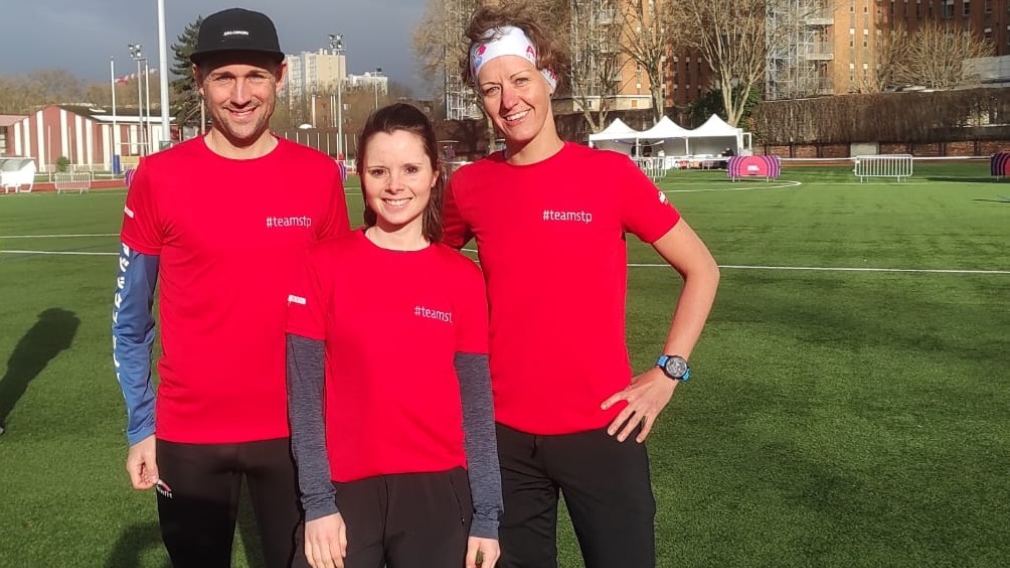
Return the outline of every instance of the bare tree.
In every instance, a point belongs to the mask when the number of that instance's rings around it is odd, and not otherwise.
[[[424,15],[414,33],[413,41],[415,54],[420,64],[422,77],[435,97],[443,101],[442,113],[447,119],[476,118],[482,114],[477,103],[475,93],[469,85],[462,84],[459,63],[465,56],[469,44],[464,32],[470,17],[481,2],[477,0],[428,0]],[[489,117],[484,117],[489,147],[493,146],[496,135]]]
[[[899,23],[891,28],[886,30],[880,30],[875,42],[873,55],[874,67],[868,75],[861,78],[857,85],[858,91],[862,93],[879,93],[898,85],[897,73],[900,67],[907,58],[910,45],[909,36],[905,27]]]
[[[923,25],[913,33],[909,34],[907,48],[895,66],[894,79],[898,85],[917,85],[932,88],[949,88],[971,84],[978,81],[978,77],[973,77],[965,65],[965,59],[989,56],[993,54],[993,45],[989,41],[978,38],[968,30],[954,29],[935,22],[930,22]]]
[[[688,46],[698,51],[713,73],[713,78],[722,95],[723,105],[729,125],[737,125],[743,114],[748,97],[765,73],[767,50],[787,40],[786,33],[792,26],[784,25],[768,30],[765,25],[767,12],[776,9],[777,2],[769,0],[687,0],[679,4],[687,23],[684,39]],[[794,18],[803,18],[802,14],[795,14],[795,6],[784,15]]]
[[[45,105],[51,104],[84,102],[86,86],[80,79],[70,72],[62,69],[45,69],[32,72],[26,75],[0,77],[0,112],[4,113],[25,114]]]
[[[671,52],[674,45],[677,17],[682,13],[674,7],[673,0],[629,0],[620,2],[620,15],[622,20],[620,44],[622,53],[646,73],[649,81],[654,117],[657,121],[663,116],[665,104],[665,95],[664,91],[667,54]],[[707,0],[691,0],[702,3]]]
[[[621,39],[622,31],[620,13],[616,6],[617,0],[570,0],[569,9],[570,20],[569,33],[569,43],[572,54],[572,61],[570,87],[573,100],[593,132],[597,132],[603,128],[615,97],[619,93],[621,85]]]
[[[421,68],[421,78],[429,85],[429,90],[442,97],[467,89],[468,86],[460,84],[459,62],[466,54],[468,42],[464,35],[465,28],[471,15],[480,3],[478,0],[428,0],[424,15],[414,32],[413,43],[415,53]]]

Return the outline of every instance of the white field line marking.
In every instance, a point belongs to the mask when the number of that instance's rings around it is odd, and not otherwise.
[[[1010,274],[1010,270],[981,270],[959,269],[914,269],[892,268],[846,267],[801,267],[779,266],[745,265],[718,265],[722,269],[766,270],[801,271],[848,272],[874,272],[897,273],[926,273],[949,274]],[[644,268],[671,268],[667,263],[629,263],[627,267]],[[461,249],[465,252],[476,253],[476,249]]]
[[[798,187],[802,185],[802,182],[791,180],[782,180],[778,183],[762,182],[751,180],[744,182],[729,182],[727,179],[727,184],[734,184],[731,186],[702,188],[682,189],[673,189],[661,190],[663,194],[676,193],[705,192],[728,191],[746,191],[762,189],[776,189]],[[360,196],[361,192],[345,192],[346,195]],[[748,186],[740,186],[748,183],[753,185]]]
[[[719,265],[719,268],[734,270],[781,270],[827,272],[887,272],[933,274],[1010,274],[1010,270],[971,270],[949,269],[913,268],[859,268],[837,267],[789,266],[760,266],[738,265]],[[42,255],[65,256],[105,257],[114,257],[120,253],[89,253],[69,251],[0,251],[0,254],[9,255]],[[649,264],[629,263],[628,268],[670,268],[669,264]],[[478,253],[473,249],[462,249],[466,253]]]
[[[14,239],[59,238],[80,238],[103,237],[117,237],[121,235],[117,234],[62,234],[40,235],[4,235],[0,236],[0,239]]]
[[[25,250],[0,250],[0,254],[13,254],[36,255],[51,255],[58,256],[62,255],[71,256],[116,256],[120,254],[117,252],[88,252],[66,251],[47,251]]]
[[[718,265],[722,269],[765,270],[801,271],[848,272],[873,272],[896,273],[923,273],[946,274],[1010,274],[1010,270],[982,270],[960,269],[918,269],[896,268],[848,267],[806,267],[784,266],[738,265]],[[628,267],[667,267],[667,264],[629,264]]]
[[[731,187],[708,188],[688,189],[678,189],[662,190],[663,194],[678,193],[705,192],[728,191],[746,191],[762,189],[776,189],[798,187],[802,185],[802,182],[789,180],[782,180],[782,182],[773,184],[761,184],[756,181],[750,182],[755,185],[747,187],[743,187],[735,185]]]

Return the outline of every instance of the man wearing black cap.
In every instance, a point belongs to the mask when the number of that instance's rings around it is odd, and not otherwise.
[[[296,531],[300,518],[286,412],[284,336],[288,281],[311,243],[347,231],[348,223],[340,172],[333,158],[274,136],[268,127],[285,67],[274,25],[265,14],[232,8],[205,18],[193,54],[194,76],[214,123],[208,134],[142,159],[132,182],[124,211],[119,275],[113,313],[114,365],[127,405],[129,450],[126,466],[135,489],[157,488],[162,536],[175,567],[229,567],[237,508],[243,479],[248,483],[268,567],[305,565],[305,555],[296,553]],[[158,282],[161,349],[157,397],[151,379],[151,352],[154,338],[153,301]]]

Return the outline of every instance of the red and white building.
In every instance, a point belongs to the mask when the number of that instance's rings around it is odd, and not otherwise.
[[[152,111],[149,125],[146,117],[139,116],[137,108],[118,109],[114,119],[110,108],[85,105],[49,105],[25,117],[3,116],[9,120],[0,121],[0,139],[5,143],[1,153],[7,156],[29,157],[35,160],[41,172],[52,171],[59,157],[66,157],[71,164],[98,170],[112,170],[112,155],[121,155],[122,164],[135,163],[139,156],[157,150],[163,129],[161,118]]]

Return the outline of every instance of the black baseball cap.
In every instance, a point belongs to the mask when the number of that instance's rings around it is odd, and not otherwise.
[[[256,52],[274,56],[280,62],[286,57],[280,48],[276,29],[269,17],[259,12],[238,8],[232,8],[209,15],[202,22],[199,29],[196,47],[189,59],[197,65],[211,55],[226,52]]]

